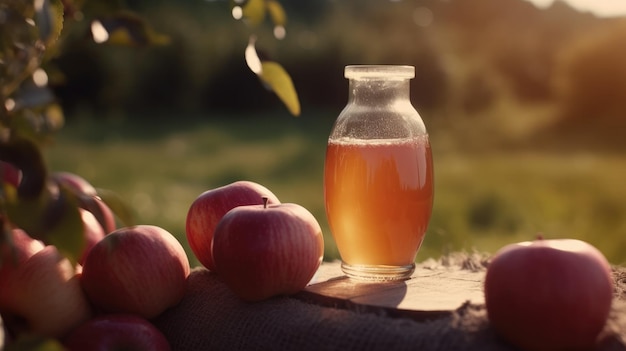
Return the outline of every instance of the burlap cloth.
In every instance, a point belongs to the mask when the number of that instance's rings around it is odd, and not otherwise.
[[[384,313],[367,312],[363,313],[329,307],[323,307],[290,297],[279,297],[256,303],[242,302],[222,283],[217,275],[197,266],[189,277],[186,295],[179,305],[167,311],[153,321],[169,340],[173,350],[386,350],[516,350],[497,337],[489,325],[484,305],[465,304],[447,316],[431,320],[417,321],[406,318],[391,317]],[[626,268],[615,268],[616,289],[612,312],[597,349],[602,350],[626,350]]]

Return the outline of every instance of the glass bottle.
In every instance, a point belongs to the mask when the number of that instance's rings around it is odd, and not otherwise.
[[[352,278],[370,280],[393,280],[409,278],[414,271],[416,255],[422,243],[431,215],[433,203],[433,163],[428,134],[422,119],[410,100],[410,81],[416,74],[413,66],[380,65],[354,65],[345,67],[345,76],[349,81],[349,98],[347,104],[338,117],[329,136],[324,167],[324,191],[325,207],[330,229],[342,259],[342,271]]]

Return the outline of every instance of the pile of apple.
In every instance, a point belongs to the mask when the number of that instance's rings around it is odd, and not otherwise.
[[[34,239],[20,228],[10,228],[10,241],[0,243],[0,312],[4,326],[13,336],[28,333],[56,340],[70,350],[131,349],[170,350],[169,342],[149,320],[177,304],[183,298],[187,278],[190,273],[189,261],[183,248],[174,236],[160,227],[145,225],[117,228],[113,212],[98,196],[93,186],[79,176],[69,173],[56,173],[51,176],[52,181],[72,189],[79,196],[84,229],[85,243],[78,263],[72,263],[53,246]],[[18,176],[13,180],[3,175],[3,181],[20,181]]]
[[[72,263],[53,246],[34,239],[20,228],[12,228],[9,241],[0,244],[0,319],[13,336],[26,332],[57,340],[69,350],[121,349],[170,350],[169,342],[150,321],[181,301],[184,295],[190,267],[185,251],[175,237],[163,228],[147,225],[117,228],[113,212],[98,196],[96,189],[84,179],[72,173],[55,173],[50,177],[53,181],[72,190],[79,200],[84,229],[85,245],[77,263]],[[312,278],[322,261],[324,246],[321,228],[312,214],[300,205],[280,202],[274,194],[259,184],[248,181],[239,181],[201,193],[190,206],[186,222],[186,231],[190,246],[202,265],[218,274],[237,296],[246,301],[260,301],[274,296],[294,294],[304,288]],[[20,184],[18,173],[3,175],[2,181]],[[5,332],[0,329],[0,343]]]
[[[544,239],[540,236],[536,241],[506,245],[495,254],[488,266],[484,284],[485,301],[489,320],[497,334],[505,340],[522,350],[528,351],[593,350],[597,345],[610,313],[612,303],[614,286],[611,267],[603,254],[589,243],[573,239]]]
[[[322,261],[324,249],[323,235],[319,224],[313,215],[302,206],[292,203],[283,203],[268,189],[260,184],[249,181],[238,181],[218,188],[209,190],[199,195],[189,208],[186,220],[186,234],[191,249],[201,264],[219,275],[223,281],[237,296],[246,301],[259,301],[275,296],[293,294],[303,289],[313,277]]]

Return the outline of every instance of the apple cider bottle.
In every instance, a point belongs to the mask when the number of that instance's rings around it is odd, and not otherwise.
[[[341,256],[343,273],[353,278],[369,280],[394,280],[409,278],[415,269],[415,259],[424,237],[431,215],[433,203],[433,160],[427,132],[422,119],[410,100],[410,81],[416,74],[413,66],[380,65],[345,66],[345,76],[349,81],[349,94],[348,103],[336,120],[329,137],[326,153],[324,172],[324,188],[325,208],[331,232]]]

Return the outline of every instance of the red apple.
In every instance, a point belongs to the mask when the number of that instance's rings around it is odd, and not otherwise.
[[[91,317],[91,308],[81,288],[74,266],[69,260],[62,256],[54,246],[46,246],[15,268],[0,284],[0,311],[8,328],[16,332],[27,331],[53,338],[62,336]]]
[[[115,215],[111,209],[98,195],[97,191],[92,184],[80,176],[69,172],[56,172],[51,175],[52,180],[61,186],[63,186],[70,190],[78,199],[80,207],[92,212],[104,230],[105,234],[108,234],[116,229]]]
[[[260,184],[249,181],[238,181],[221,187],[206,191],[198,196],[189,209],[186,220],[186,234],[189,245],[194,254],[201,264],[210,270],[215,271],[215,267],[211,251],[211,244],[216,226],[220,219],[230,210],[238,206],[247,205],[259,205],[263,203],[262,197],[267,197],[270,204],[280,204],[279,199],[269,190]]]
[[[601,252],[586,242],[572,239],[548,240],[539,239],[532,242],[526,242],[507,245],[497,252],[488,266],[484,286],[486,305],[489,319],[495,331],[504,339],[525,351],[540,350],[585,350],[592,349],[607,320],[611,307],[613,292],[613,282],[610,265]]]
[[[5,277],[13,272],[24,262],[33,255],[44,248],[45,246],[41,241],[31,238],[27,233],[20,229],[16,228],[10,231],[10,237],[4,242],[0,243],[0,285],[3,285]]]
[[[304,288],[318,269],[323,257],[324,244],[321,228],[312,214],[302,206],[290,203],[271,205],[250,205],[237,207],[228,212],[219,223],[215,231],[212,248],[213,257],[218,273],[234,293],[245,301],[259,301],[273,296],[294,294]]]
[[[93,187],[94,186],[82,177],[76,174],[68,172],[55,172],[50,176],[54,181],[61,185],[67,186],[71,191],[77,194],[82,194],[92,196],[97,196],[97,190]]]
[[[17,168],[10,163],[2,161],[0,161],[0,185],[5,182],[14,186],[17,187],[20,183],[22,176],[22,172]]]
[[[71,332],[68,337],[64,340],[64,345],[68,351],[82,351],[86,350],[95,351],[125,350],[130,351],[142,351],[146,350],[157,351],[168,351],[171,349],[168,341],[162,333],[151,323],[147,320],[138,316],[130,314],[110,314],[96,317],[86,322]]]
[[[88,253],[91,249],[94,246],[102,239],[106,236],[103,228],[93,214],[85,209],[79,208],[79,211],[81,215],[84,229],[85,244],[78,262],[82,265],[84,262]]]
[[[90,301],[101,311],[113,313],[133,313],[145,318],[152,318],[178,303],[184,295],[186,280],[190,272],[189,261],[183,248],[174,236],[160,227],[147,225],[121,228],[107,235],[90,250],[84,262],[81,283]]]
[[[100,197],[96,196],[83,195],[79,197],[79,206],[82,208],[87,210],[93,214],[104,231],[106,235],[107,234],[117,229],[114,212],[111,209]]]

